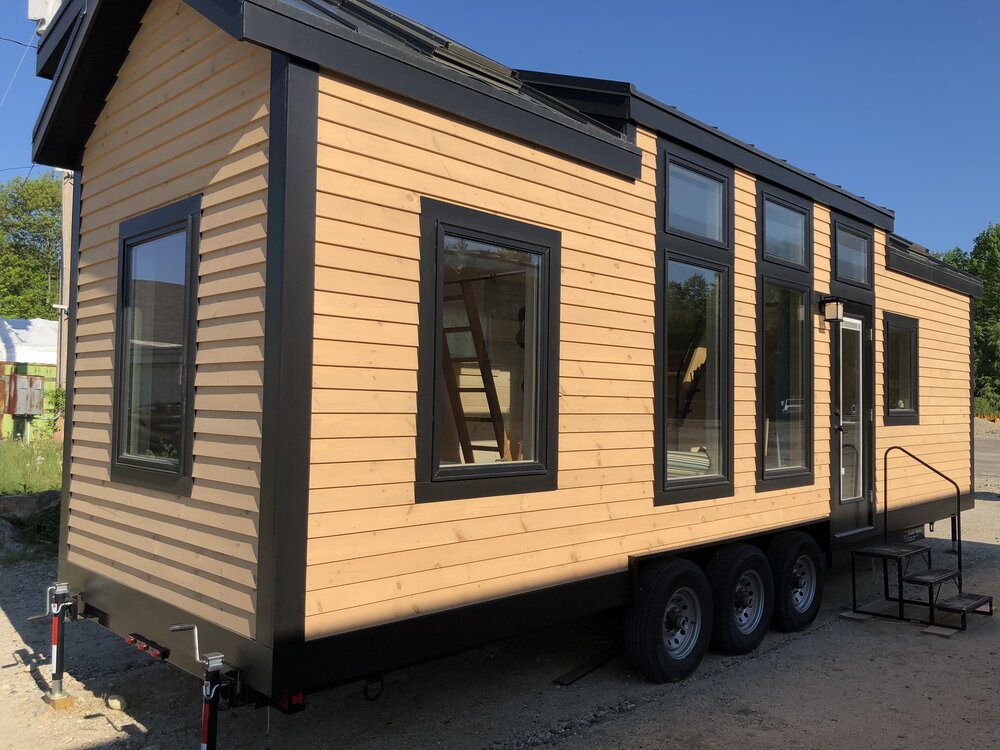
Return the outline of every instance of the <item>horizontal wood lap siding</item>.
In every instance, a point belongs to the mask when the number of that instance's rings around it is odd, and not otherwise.
[[[327,74],[320,73],[316,302],[306,621],[309,639],[624,569],[629,554],[681,546],[769,528],[828,514],[828,492],[806,490],[757,496],[746,480],[735,498],[661,507],[653,506],[653,388],[656,138],[640,129],[636,140],[644,153],[642,179],[632,183]],[[426,196],[558,230],[562,236],[559,435],[559,487],[556,491],[414,504],[420,196]],[[739,376],[752,389],[755,323],[752,306],[741,309]],[[737,456],[752,461],[754,404],[744,399],[740,418],[748,435]],[[741,286],[754,286],[752,260]]]
[[[877,230],[875,234],[875,274],[876,296],[875,339],[875,380],[877,479],[880,492],[885,490],[882,455],[893,444],[906,448],[956,481],[964,493],[971,489],[971,455],[970,440],[971,406],[969,393],[971,358],[969,335],[970,300],[967,296],[888,270],[886,263],[886,233]],[[919,425],[884,425],[885,353],[884,312],[890,312],[918,319]],[[951,486],[904,455],[894,454],[889,461],[889,505],[895,507],[954,495]]]
[[[153,0],[84,154],[73,436],[67,559],[249,637],[254,635],[260,465],[268,131],[269,53],[253,46],[237,43],[179,0]],[[109,476],[119,223],[124,220],[196,193],[203,193],[201,229],[192,496],[188,498],[112,483]]]

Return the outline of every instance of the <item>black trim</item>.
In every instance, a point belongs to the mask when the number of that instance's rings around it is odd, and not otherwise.
[[[199,194],[153,210],[122,222],[119,228],[118,261],[118,288],[116,308],[116,328],[113,385],[112,449],[110,471],[112,481],[163,491],[182,496],[189,496],[192,488],[195,358],[198,294],[201,198]],[[130,270],[130,250],[133,246],[178,233],[185,234],[186,268],[183,329],[185,337],[182,364],[185,381],[181,396],[181,422],[177,469],[167,468],[162,462],[126,454],[123,445],[128,406],[123,393],[128,371],[127,316]]]
[[[192,632],[170,632],[169,625],[187,623],[198,625],[201,653],[216,651],[224,653],[227,663],[239,668],[242,683],[265,695],[271,695],[271,651],[265,646],[155,597],[62,559],[59,565],[59,579],[69,583],[71,592],[82,592],[83,608],[81,614],[88,617],[96,617],[101,625],[121,637],[138,632],[169,650],[169,661],[193,675],[204,676],[204,665],[195,660]]]
[[[858,301],[863,301],[867,304],[872,304],[873,298],[874,270],[874,231],[872,227],[858,222],[848,217],[831,212],[831,259],[832,271],[831,292],[836,296],[852,296]],[[867,264],[867,278],[864,282],[848,277],[841,277],[838,266],[839,239],[838,235],[841,230],[865,239],[868,245]]]
[[[929,255],[900,249],[890,245],[887,249],[887,265],[888,269],[973,298],[980,298],[983,294],[983,284],[979,279],[953,269]]]
[[[112,88],[151,0],[96,0],[88,10],[81,14],[63,53],[51,87],[34,128],[33,137],[33,162],[68,169],[79,169],[82,165],[83,150],[93,131],[108,94]]]
[[[783,278],[771,276],[767,263],[758,274],[757,331],[757,386],[756,447],[757,478],[756,491],[763,492],[814,484],[814,431],[815,387],[813,317],[813,297],[811,279],[804,282],[791,282]],[[764,460],[766,393],[764,379],[764,365],[765,349],[764,344],[765,288],[770,285],[801,293],[803,297],[804,317],[801,327],[803,353],[801,389],[806,398],[803,412],[806,443],[804,447],[804,466],[767,470]]]
[[[315,254],[316,210],[316,165],[318,114],[318,70],[278,52],[272,53],[265,310],[265,348],[257,602],[257,640],[274,648],[272,696],[299,693],[304,677],[301,649],[305,636],[306,548],[308,528]]]
[[[654,497],[655,506],[732,496],[734,492],[734,316],[735,301],[734,262],[734,196],[733,173],[726,166],[659,138],[658,143],[657,165],[656,236],[656,271],[654,291]],[[719,272],[723,274],[721,306],[722,326],[720,387],[724,401],[720,406],[723,420],[722,439],[723,458],[719,476],[672,482],[668,489],[666,477],[666,392],[667,384],[665,356],[667,275],[670,259]],[[697,240],[687,235],[667,230],[667,204],[668,160],[676,156],[726,179],[727,195],[724,216],[727,222],[724,245]]]
[[[658,203],[662,203],[662,214],[657,219],[657,234],[668,246],[669,250],[707,259],[720,264],[732,266],[734,239],[734,172],[727,165],[697,153],[666,139],[659,139],[658,144]],[[718,241],[674,228],[669,226],[669,168],[672,163],[720,182],[723,186],[722,227],[722,240]]]
[[[308,671],[306,689],[312,691],[373,676],[458,652],[625,604],[629,598],[631,590],[628,571],[624,569],[615,573],[529,592],[307,642],[305,652],[306,662],[318,666]]]
[[[188,0],[190,5],[237,40],[246,40],[300,58],[355,80],[444,111],[505,134],[630,179],[641,177],[641,150],[593,121],[561,111],[560,105],[548,106],[491,85],[407,48],[384,43],[319,14],[270,0]],[[92,14],[84,16],[83,32],[63,57],[69,65],[65,75],[59,73],[35,130],[34,161],[61,167],[78,167],[87,141],[150,0],[99,0]]]
[[[559,232],[494,215],[421,197],[419,342],[418,363],[418,432],[415,495],[418,502],[457,499],[550,490],[557,487],[558,437],[558,405],[561,236]],[[441,361],[441,315],[443,291],[440,270],[444,233],[461,235],[483,242],[525,250],[541,257],[539,285],[539,340],[541,351],[538,360],[538,421],[536,438],[539,454],[537,462],[466,466],[441,469],[436,456],[438,442],[436,426],[440,423],[438,397],[440,393],[437,364]]]
[[[919,425],[919,323],[918,319],[884,311],[883,318],[883,383],[884,421],[885,426],[912,425]],[[905,410],[891,408],[889,398],[890,357],[889,352],[889,333],[893,329],[909,334],[911,345],[911,368],[913,408]]]
[[[637,123],[671,137],[691,148],[697,149],[766,181],[776,184],[873,225],[892,231],[894,220],[893,212],[843,190],[734,138],[632,88],[630,118]]]
[[[71,471],[71,457],[73,441],[74,386],[75,378],[79,264],[79,255],[81,231],[82,187],[83,171],[76,171],[73,176],[73,188],[71,214],[70,261],[69,265],[70,275],[68,286],[67,316],[65,340],[66,355],[65,372],[65,400],[62,483],[59,541],[58,553],[61,567],[66,558],[68,534]]]
[[[43,35],[38,42],[36,61],[36,76],[50,80],[55,76],[71,35],[73,27],[78,23],[81,13],[86,7],[85,0],[65,0],[53,19],[51,19]]]

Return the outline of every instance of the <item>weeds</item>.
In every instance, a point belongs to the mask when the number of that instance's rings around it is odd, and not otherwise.
[[[58,441],[38,439],[27,444],[20,441],[0,441],[0,495],[9,495],[60,489],[62,480],[62,444]]]

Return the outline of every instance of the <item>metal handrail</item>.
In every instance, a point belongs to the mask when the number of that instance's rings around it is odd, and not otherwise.
[[[956,522],[957,550],[958,572],[962,571],[961,501],[961,493],[959,485],[951,478],[908,450],[900,446],[891,446],[883,454],[884,507],[884,541],[888,544],[888,513],[889,505],[888,456],[893,451],[900,451],[951,484],[954,488],[956,493],[956,512],[955,516]]]

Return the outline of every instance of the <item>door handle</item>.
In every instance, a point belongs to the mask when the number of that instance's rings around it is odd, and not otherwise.
[[[834,428],[838,433],[843,433],[844,429],[843,425],[838,425]]]

